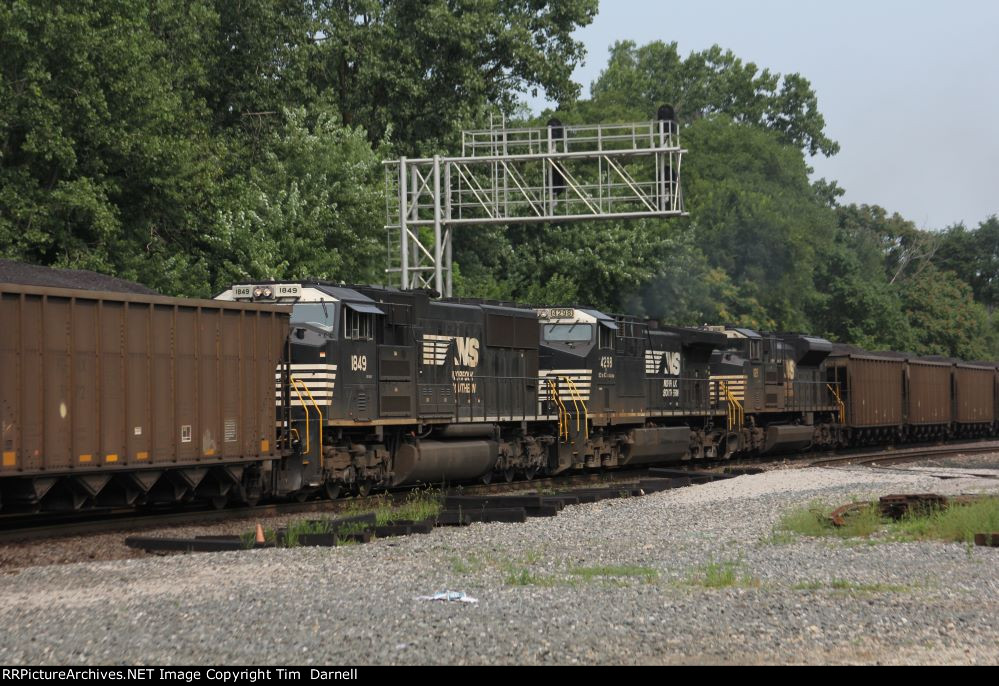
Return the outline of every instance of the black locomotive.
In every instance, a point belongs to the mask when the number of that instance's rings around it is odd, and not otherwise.
[[[746,329],[665,327],[629,316],[570,306],[534,309],[482,301],[433,299],[425,292],[313,282],[235,285],[219,299],[293,304],[289,350],[290,376],[278,388],[283,428],[296,450],[278,469],[274,490],[280,493],[323,490],[331,498],[347,490],[364,493],[375,487],[471,480],[530,478],[537,474],[799,450],[816,445],[832,446],[846,440],[842,408],[822,366],[833,347],[827,340],[801,335],[763,335]]]

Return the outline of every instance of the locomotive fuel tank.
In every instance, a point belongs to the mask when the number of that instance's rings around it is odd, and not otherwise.
[[[498,459],[498,442],[486,440],[453,440],[447,441],[421,440],[402,445],[396,453],[394,465],[393,486],[418,483],[438,484],[472,480],[491,472]]]
[[[787,452],[808,449],[812,444],[815,430],[813,426],[807,425],[769,425],[766,429],[766,438],[763,450],[764,453],[775,452]]]
[[[632,429],[628,432],[622,464],[629,466],[658,462],[686,457],[690,451],[691,429],[687,426]]]

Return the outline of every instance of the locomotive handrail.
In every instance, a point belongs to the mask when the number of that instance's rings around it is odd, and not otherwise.
[[[588,439],[588,410],[580,392],[574,381],[568,377],[563,377],[572,395],[574,404],[577,408],[576,425],[577,423],[577,435],[579,432],[579,422],[580,418],[578,408],[580,405],[583,410],[583,421],[584,439]],[[578,397],[578,406],[577,404]]]
[[[741,404],[729,388],[726,382],[720,380],[719,386],[725,394],[728,405],[728,430],[730,431],[737,427],[741,427],[744,422],[744,411]]]
[[[565,384],[570,396],[570,398],[573,403],[575,412],[577,435],[578,435],[580,429],[579,424],[580,413],[578,401],[569,382],[567,377],[557,377]],[[568,439],[568,430],[567,432],[567,441]]]
[[[289,376],[289,381],[293,389],[298,396],[302,404],[303,409],[305,410],[306,428],[306,453],[310,453],[310,438],[311,434],[310,429],[310,413],[304,398],[299,390],[297,386],[297,379],[293,376]]]
[[[845,409],[845,404],[842,399],[839,392],[838,385],[835,387],[831,384],[826,383],[826,387],[832,392],[837,404],[840,425],[844,425]]]
[[[301,384],[317,412],[319,423],[318,421],[319,459],[320,469],[324,469],[323,442],[323,417],[321,409],[315,399],[307,385],[303,380],[298,379],[292,375],[290,378],[291,382],[295,385],[295,389],[305,409],[307,438],[306,447],[306,454],[310,453],[309,411],[301,394],[298,390],[297,384]]]
[[[559,436],[560,440],[564,436],[568,441],[568,412],[558,393],[558,389],[557,382],[550,379],[546,379],[549,390],[550,397],[555,402],[558,417],[559,427]]]

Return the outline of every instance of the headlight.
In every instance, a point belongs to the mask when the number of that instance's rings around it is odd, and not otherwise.
[[[261,297],[263,293],[263,289],[259,287],[255,287],[253,291],[253,295],[254,299],[257,299]]]
[[[273,293],[272,288],[268,287],[263,289],[263,297],[268,299],[272,297]]]

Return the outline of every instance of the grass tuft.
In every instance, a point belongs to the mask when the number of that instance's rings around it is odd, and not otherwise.
[[[999,532],[999,498],[986,498],[966,504],[952,505],[945,509],[933,511],[927,514],[906,517],[892,526],[899,540],[939,540],[964,543],[973,542],[975,533],[986,533]]]
[[[760,580],[744,572],[744,565],[741,560],[732,561],[712,562],[702,566],[688,578],[688,584],[708,588],[725,588],[734,587],[757,588],[761,586]]]
[[[657,580],[659,576],[658,571],[648,567],[633,565],[623,565],[621,566],[607,566],[575,567],[569,570],[570,575],[582,577],[586,581],[602,578],[613,577],[626,577],[639,578],[650,583]]]
[[[327,522],[319,521],[302,520],[297,522],[291,522],[287,526],[283,540],[283,546],[289,548],[299,546],[299,536],[306,534],[320,534],[329,533],[329,527]]]
[[[388,525],[398,521],[423,521],[437,518],[443,508],[443,492],[435,489],[411,491],[402,504],[394,506],[386,501],[379,504],[375,511],[377,525]]]
[[[558,585],[573,585],[570,583],[565,583],[557,577],[533,574],[528,568],[513,568],[509,569],[504,579],[504,584],[512,586],[533,586],[552,587]]]
[[[846,527],[835,527],[829,518],[832,508],[820,503],[811,503],[806,507],[794,509],[783,516],[777,525],[770,541],[775,543],[788,542],[789,536],[855,538],[865,538],[873,542],[902,542],[935,540],[963,543],[972,542],[976,533],[999,531],[999,498],[991,497],[967,503],[954,503],[946,508],[910,512],[898,522],[881,516],[877,503],[871,503],[845,517]]]

